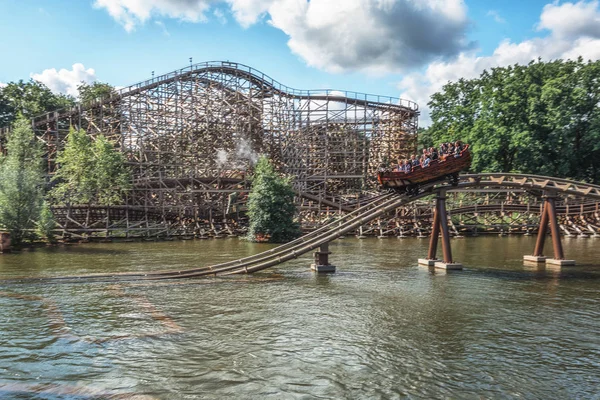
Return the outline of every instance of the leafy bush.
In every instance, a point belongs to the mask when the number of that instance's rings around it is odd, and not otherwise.
[[[298,223],[293,221],[296,210],[294,203],[294,193],[289,179],[280,176],[266,157],[261,156],[257,162],[252,180],[252,189],[248,199],[248,213],[250,221],[247,239],[253,241],[267,241],[277,243],[285,242],[300,236],[300,228]]]

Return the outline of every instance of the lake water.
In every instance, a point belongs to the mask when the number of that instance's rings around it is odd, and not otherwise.
[[[0,398],[83,399],[90,398],[191,399],[256,398],[289,399],[336,398],[367,399],[424,398],[514,398],[543,399],[600,398],[600,239],[563,239],[567,257],[577,259],[578,267],[523,267],[522,256],[533,252],[535,237],[491,237],[452,239],[454,257],[465,265],[465,270],[444,272],[416,266],[416,260],[427,255],[427,239],[342,239],[331,243],[331,262],[339,267],[336,274],[318,276],[309,271],[310,255],[254,275],[179,281],[105,283],[0,284]],[[271,248],[265,244],[253,244],[233,239],[198,241],[90,244],[35,250],[0,256],[0,278],[122,271],[186,268],[211,264],[249,255]]]

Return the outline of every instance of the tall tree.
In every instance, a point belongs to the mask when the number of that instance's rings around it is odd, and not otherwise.
[[[261,156],[256,164],[252,180],[252,189],[248,198],[248,206],[249,226],[248,239],[252,241],[261,241],[266,240],[276,243],[285,242],[300,236],[300,228],[298,223],[293,221],[296,210],[294,203],[294,193],[289,179],[280,176],[265,156]]]
[[[50,194],[54,202],[62,204],[82,204],[113,205],[121,202],[125,193],[130,187],[131,176],[130,171],[127,167],[124,155],[116,149],[114,144],[102,135],[97,136],[93,142],[91,137],[83,130],[77,130],[71,127],[64,150],[59,153],[57,160],[59,167],[53,179],[55,185]]]
[[[92,84],[88,84],[83,81],[78,87],[79,96],[79,100],[83,107],[91,104],[94,100],[99,100],[112,94],[116,93],[116,92],[113,86],[109,84],[100,82],[93,82]]]
[[[600,152],[600,61],[586,62],[575,60],[545,62],[533,61],[527,65],[516,65],[484,71],[479,78],[448,83],[440,92],[433,95],[429,104],[433,123],[428,132],[435,142],[461,139],[471,144],[474,150],[472,169],[477,172],[519,172],[566,177],[600,183],[600,167],[597,162]]]
[[[91,140],[84,130],[78,130],[71,127],[67,139],[64,150],[60,151],[57,157],[57,161],[59,168],[51,180],[56,183],[50,193],[53,202],[60,204],[90,204],[93,200],[95,188],[95,184],[93,176],[94,172],[94,157]]]
[[[10,231],[13,242],[17,245],[26,239],[33,237],[36,223],[39,219],[44,197],[43,191],[44,183],[44,173],[42,165],[42,152],[41,145],[37,142],[28,120],[21,117],[15,122],[12,130],[8,137],[7,146],[7,155],[0,158],[0,226]]]
[[[131,172],[126,164],[126,160],[122,152],[117,151],[115,144],[102,135],[96,138],[93,146],[94,164],[93,175],[92,175],[97,203],[101,205],[113,205],[121,203],[126,192],[131,186]]]
[[[22,80],[15,82],[11,82],[0,89],[0,127],[9,126],[16,119],[18,114],[27,118],[31,118],[38,115],[61,108],[70,107],[74,105],[75,101],[72,97],[60,94],[55,94],[47,87],[42,83],[32,79],[26,83]]]

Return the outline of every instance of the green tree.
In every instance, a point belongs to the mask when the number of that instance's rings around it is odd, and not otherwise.
[[[54,216],[48,203],[44,201],[40,210],[39,218],[36,223],[36,232],[38,236],[50,243],[56,243],[56,238],[53,232],[56,226]]]
[[[436,145],[433,140],[431,136],[431,134],[427,128],[419,127],[418,130],[417,134],[418,140],[417,148],[419,149],[428,148]]]
[[[11,233],[13,243],[19,245],[24,239],[33,239],[35,226],[39,218],[44,196],[43,192],[44,182],[44,172],[42,166],[42,152],[41,145],[37,142],[28,120],[21,117],[14,124],[7,141],[7,155],[0,158],[0,225]]]
[[[49,194],[54,202],[61,204],[90,204],[93,199],[95,188],[94,175],[94,157],[91,140],[84,130],[78,130],[71,127],[69,132],[64,150],[60,152],[57,157],[57,162],[59,167],[52,179],[56,184]]]
[[[88,84],[83,82],[78,86],[79,98],[80,103],[85,107],[89,105],[95,101],[107,97],[116,92],[113,86],[107,83],[95,82]]]
[[[84,204],[113,205],[121,202],[124,194],[130,187],[131,176],[126,164],[123,154],[116,149],[114,144],[102,135],[97,136],[93,143],[90,136],[83,130],[77,130],[71,127],[64,150],[59,153],[57,160],[59,167],[52,180],[56,183],[51,192],[51,198],[56,202],[62,204]]]
[[[93,146],[94,162],[94,168],[92,176],[97,203],[101,205],[113,205],[121,203],[124,195],[131,186],[131,173],[126,164],[126,160],[122,152],[117,151],[114,144],[101,134],[96,139]]]
[[[249,195],[248,202],[249,230],[247,238],[252,241],[261,241],[267,239],[271,242],[278,243],[288,241],[300,236],[300,228],[298,223],[293,221],[296,210],[294,203],[294,193],[289,179],[280,176],[265,156],[261,156],[256,164],[252,180],[252,189]]]
[[[42,83],[32,79],[26,83],[22,80],[15,82],[11,82],[0,89],[0,127],[8,126],[16,119],[18,114],[28,118],[59,109],[73,106],[76,102],[72,97],[60,94],[55,94],[47,87]]]
[[[586,62],[580,60],[558,60],[550,62],[533,61],[527,65],[516,65],[484,71],[479,78],[447,83],[440,92],[433,95],[430,101],[432,124],[427,132],[435,142],[460,139],[471,144],[474,150],[472,169],[476,172],[518,172],[566,177],[593,182],[600,182],[600,166],[597,161],[600,154],[600,61]]]

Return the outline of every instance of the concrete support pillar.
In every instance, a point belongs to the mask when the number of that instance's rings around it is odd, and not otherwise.
[[[329,243],[327,242],[320,245],[319,251],[314,252],[314,263],[310,265],[312,270],[319,273],[331,273],[335,272],[336,268],[335,266],[330,264],[328,258],[329,254],[332,254],[329,250]]]
[[[427,259],[419,259],[418,262],[420,265],[435,266],[436,268],[449,269],[462,269],[462,264],[454,262],[452,255],[450,241],[450,235],[448,225],[448,218],[446,210],[446,195],[445,191],[440,191],[436,199],[436,204],[434,212],[433,224],[428,254]],[[442,245],[443,261],[437,260],[436,258],[438,239],[440,232],[442,235]]]
[[[6,253],[11,251],[11,240],[10,233],[8,232],[0,232],[0,253]]]
[[[564,266],[571,265],[575,265],[575,260],[565,260],[560,236],[560,232],[556,212],[555,197],[551,194],[545,194],[543,198],[543,207],[534,254],[524,256],[524,262],[542,263],[545,262],[546,264]],[[553,259],[544,256],[543,252],[549,225],[553,244],[554,255]]]

